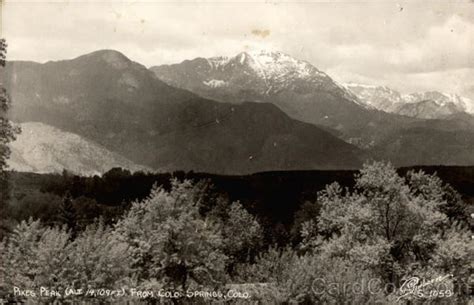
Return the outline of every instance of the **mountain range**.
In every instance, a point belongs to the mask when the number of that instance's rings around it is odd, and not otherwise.
[[[169,86],[158,79],[150,70],[115,51],[103,50],[68,60],[42,64],[27,62],[9,62],[5,68],[3,81],[12,99],[11,119],[18,122],[39,122],[78,135],[134,162],[161,171],[186,170],[226,173],[245,173],[270,170],[330,168],[353,168],[359,166],[363,160],[364,152],[336,137],[322,128],[292,119],[273,104],[248,102],[237,105],[209,100],[185,90]]]
[[[465,113],[474,114],[474,101],[464,97],[454,94],[443,93],[437,91],[421,92],[409,94],[404,94],[385,86],[362,85],[360,84],[348,83],[343,86],[352,92],[361,102],[370,107],[387,112],[413,117],[425,119],[431,119],[444,118],[457,113]]]
[[[388,110],[388,106],[395,103],[397,96],[402,104],[401,94],[387,88],[391,95],[386,107],[374,107],[358,91],[338,83],[306,61],[298,60],[280,52],[259,51],[255,52],[244,52],[232,57],[197,58],[192,60],[186,60],[178,64],[155,66],[150,68],[161,80],[173,86],[189,90],[199,95],[231,103],[238,103],[246,100],[273,103],[290,116],[298,120],[321,126],[336,136],[371,153],[372,158],[390,158],[384,150],[388,138],[394,140],[401,138],[406,142],[404,146],[406,158],[398,158],[400,165],[411,165],[414,159],[418,160],[422,158],[419,148],[429,141],[439,142],[445,137],[445,131],[438,122],[413,115],[401,115]],[[469,116],[458,119],[464,112],[455,112],[442,117],[447,121],[442,124],[449,125],[449,132],[465,131],[467,125],[472,126],[473,118]],[[438,142],[437,150],[433,151],[430,160],[436,164],[452,163],[445,157],[440,156],[456,155],[457,151]],[[366,94],[371,93],[372,101],[378,100],[382,106],[385,100],[373,93],[379,92],[365,90]],[[460,139],[457,147],[466,150],[470,147],[464,147],[465,141]],[[419,125],[430,132],[423,137]],[[416,102],[417,95],[411,95],[411,102]],[[465,162],[471,162],[472,158],[468,158]],[[473,128],[466,131],[473,132]]]
[[[392,113],[385,109],[378,109],[362,99],[357,91],[339,84],[309,63],[279,52],[245,52],[232,57],[198,58],[177,64],[156,66],[149,69],[116,51],[100,50],[74,59],[43,63],[16,61],[8,62],[1,74],[2,82],[12,97],[11,118],[18,123],[38,122],[42,128],[77,136],[91,147],[99,147],[109,152],[111,162],[103,164],[119,164],[129,168],[150,168],[157,171],[190,170],[229,174],[236,174],[275,170],[306,169],[340,169],[358,168],[366,159],[390,159],[397,165],[430,164],[474,164],[474,157],[467,152],[473,152],[474,124],[473,117],[463,112],[455,112],[437,120],[431,120]],[[40,170],[27,160],[28,154],[17,152],[32,169]],[[48,145],[48,150],[55,151],[54,145]]]
[[[468,99],[457,97],[455,105],[442,94],[413,94],[407,97],[387,87],[341,85],[306,61],[299,60],[280,52],[259,51],[255,52],[244,52],[232,57],[197,58],[192,60],[186,60],[178,64],[155,66],[150,68],[159,79],[172,86],[185,89],[205,97],[231,103],[237,103],[248,100],[271,103],[276,105],[291,117],[301,121],[321,126],[341,139],[365,149],[372,148],[397,132],[409,133],[408,129],[423,119],[444,117],[449,120],[451,115],[462,113],[461,107],[472,110],[474,106]],[[427,101],[428,98],[435,99],[436,107],[431,106],[433,100]],[[431,108],[437,109],[428,113]],[[451,106],[456,109],[450,111]]]
[[[351,143],[361,143],[362,147],[378,140],[381,134],[381,129],[387,131],[392,130],[399,122],[399,118],[375,109],[369,109],[350,91],[307,62],[295,59],[281,52],[259,51],[255,52],[244,52],[232,57],[197,58],[192,60],[186,60],[178,64],[155,66],[150,68],[159,79],[172,86],[184,89],[205,97],[229,103],[239,103],[245,101],[266,102],[274,104],[294,119],[313,124],[323,126],[335,135]]]

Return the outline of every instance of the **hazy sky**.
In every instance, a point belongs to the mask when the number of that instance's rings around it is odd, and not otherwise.
[[[130,58],[147,66],[179,62],[185,59],[223,55],[233,55],[249,49],[269,49],[282,51],[297,58],[306,60],[338,81],[387,85],[404,92],[424,90],[439,90],[462,94],[474,99],[474,1],[451,1],[395,2],[391,1],[363,2],[350,1],[340,2],[259,2],[253,1],[211,2],[195,1],[170,2],[110,1],[97,3],[81,1],[7,1],[2,8],[2,34],[9,42],[8,58],[44,62],[50,60],[68,59],[99,49],[117,49]]]

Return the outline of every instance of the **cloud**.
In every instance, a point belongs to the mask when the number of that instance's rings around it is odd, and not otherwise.
[[[393,85],[406,90],[442,87],[472,94],[472,81],[460,81],[459,76],[469,76],[474,66],[473,50],[474,28],[474,4],[460,2],[398,3],[389,1],[379,2],[305,3],[275,2],[247,3],[230,1],[222,3],[200,1],[196,2],[72,2],[30,3],[8,2],[4,5],[2,33],[9,41],[9,59],[44,61],[72,58],[99,49],[117,49],[132,59],[148,66],[178,62],[189,58],[223,55],[234,55],[244,50],[260,48],[279,50],[309,62],[338,79],[348,80],[351,76],[353,81],[361,80],[388,85]]]
[[[470,68],[474,68],[474,24],[467,21],[458,16],[453,16],[447,20],[444,24],[430,28],[424,38],[412,43],[406,43],[402,44],[399,50],[392,50],[388,58],[389,62],[393,67],[397,67],[403,71],[414,73],[441,71],[453,69]]]

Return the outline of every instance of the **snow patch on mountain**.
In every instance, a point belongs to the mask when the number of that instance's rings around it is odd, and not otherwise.
[[[304,61],[298,60],[290,56],[278,51],[257,50],[257,51],[242,52],[233,57],[227,57],[223,56],[208,58],[207,60],[211,68],[216,69],[221,69],[227,65],[234,65],[237,63],[240,65],[247,65],[262,78],[270,80],[282,80],[289,76],[293,78],[298,78],[305,79],[316,76],[324,78],[328,77],[326,74],[318,70],[310,64]]]
[[[246,99],[259,100],[253,95],[257,94],[264,98],[279,94],[294,94],[304,96],[308,96],[315,93],[331,94],[357,104],[366,108],[373,108],[359,101],[357,96],[336,82],[323,72],[304,60],[300,60],[279,51],[261,50],[253,50],[242,52],[232,57],[221,56],[209,58],[199,58],[170,66],[160,66],[151,68],[158,78],[173,86],[184,88],[208,97],[209,89],[222,89],[221,94],[228,96],[242,96]]]
[[[343,86],[358,97],[360,101],[382,111],[423,118],[437,118],[460,112],[464,112],[474,114],[474,102],[468,98],[462,97],[456,94],[446,93],[435,91],[422,92],[407,94],[403,94],[386,86],[378,86],[352,83],[348,83]]]
[[[361,103],[369,107],[387,112],[394,112],[396,108],[405,103],[403,96],[398,92],[388,87],[384,86],[379,86],[363,84],[347,83],[342,85],[350,92],[356,96]]]
[[[277,78],[282,77],[291,73],[296,77],[303,78],[311,77],[313,72],[323,77],[326,75],[318,71],[309,64],[303,61],[297,60],[292,57],[280,52],[273,52],[262,50],[256,51],[245,53],[239,56],[245,56],[248,54],[252,60],[251,61],[253,67],[256,72],[261,73],[262,76]]]
[[[218,69],[228,64],[231,58],[223,56],[221,56],[217,57],[207,58],[207,61],[209,65],[212,69]]]
[[[471,113],[469,114],[474,114],[474,100],[468,98],[462,97],[461,98],[462,100],[466,106],[466,112]]]
[[[474,101],[456,94],[434,91],[430,91],[426,92],[416,93],[409,94],[404,96],[406,101],[411,103],[415,103],[423,101],[430,100],[434,102],[438,105],[442,107],[452,104],[458,107],[464,111],[468,113],[474,114]]]
[[[214,88],[222,87],[227,85],[227,82],[223,80],[212,79],[208,81],[204,81],[203,83],[207,86]]]

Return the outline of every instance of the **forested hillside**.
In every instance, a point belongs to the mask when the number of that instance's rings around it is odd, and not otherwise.
[[[0,288],[1,297],[10,301],[39,300],[46,302],[73,299],[63,294],[65,285],[73,283],[72,290],[88,287],[87,292],[74,294],[74,300],[90,301],[99,299],[108,303],[168,300],[159,291],[173,291],[174,304],[207,304],[211,301],[225,301],[231,304],[245,304],[250,301],[268,304],[290,303],[363,304],[375,302],[392,303],[403,296],[398,289],[407,273],[417,276],[442,277],[446,274],[453,275],[434,288],[461,305],[469,300],[469,242],[471,237],[469,211],[472,207],[473,168],[425,168],[426,172],[436,170],[460,190],[462,195],[438,177],[416,169],[399,169],[399,173],[388,163],[365,164],[361,171],[264,173],[247,176],[221,176],[180,172],[158,175],[134,173],[116,169],[100,177],[82,177],[67,175],[13,174],[13,199],[6,213],[2,213],[5,237],[1,245],[4,284]],[[327,290],[327,282],[342,285],[354,283],[355,277],[378,284],[359,291]],[[21,279],[26,287],[48,287],[48,293],[37,295],[12,294],[13,286]],[[90,283],[109,291],[101,295]],[[209,296],[198,291],[214,291]]]

